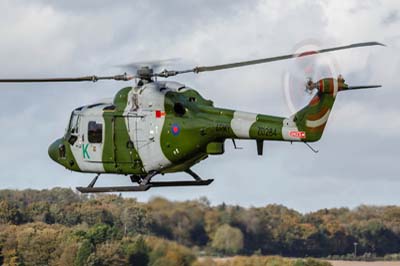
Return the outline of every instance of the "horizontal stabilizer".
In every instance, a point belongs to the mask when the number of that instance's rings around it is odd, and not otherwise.
[[[382,85],[368,85],[364,86],[350,86],[349,85],[348,90],[350,90],[365,89],[378,88],[382,87]]]

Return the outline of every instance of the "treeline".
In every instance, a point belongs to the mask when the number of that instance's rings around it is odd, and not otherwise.
[[[273,254],[294,257],[321,257],[350,254],[354,252],[354,243],[357,243],[357,254],[361,255],[365,253],[381,256],[400,252],[400,207],[392,206],[383,207],[361,206],[352,210],[347,208],[325,209],[310,213],[304,214],[280,205],[269,205],[258,208],[247,208],[225,205],[211,206],[207,199],[203,198],[194,201],[174,202],[161,198],[155,198],[146,203],[138,202],[134,199],[115,195],[83,196],[68,189],[55,188],[51,190],[26,190],[22,191],[4,190],[0,191],[0,245],[2,260],[13,258],[27,258],[23,248],[12,249],[22,243],[31,243],[34,232],[43,231],[43,238],[56,233],[49,241],[42,239],[36,244],[40,246],[41,240],[44,246],[59,241],[66,245],[71,241],[73,247],[67,250],[75,250],[75,259],[80,253],[86,259],[100,252],[107,253],[103,249],[121,249],[122,258],[129,258],[131,249],[124,246],[141,246],[145,250],[153,264],[168,252],[151,252],[159,241],[174,241],[177,248],[184,256],[187,263],[178,265],[190,265],[194,260],[193,254],[233,255],[237,254],[248,255],[268,255]],[[61,258],[64,251],[58,249],[57,258]],[[50,247],[44,253],[55,254]],[[20,235],[20,240],[13,239],[12,235]],[[12,241],[20,241],[18,245]]]
[[[191,250],[176,243],[149,236],[122,237],[116,229],[106,225],[97,225],[89,227],[85,225],[70,227],[59,225],[51,225],[37,222],[21,225],[0,225],[0,265],[9,266],[38,266],[46,265],[69,266],[120,266],[124,265],[145,266],[191,266],[196,260],[196,256]]]

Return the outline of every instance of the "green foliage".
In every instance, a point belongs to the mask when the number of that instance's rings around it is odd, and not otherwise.
[[[13,225],[4,225],[0,227],[0,243],[2,259],[4,265],[50,265],[56,261],[62,252],[61,248],[63,239],[69,234],[70,230],[59,225],[48,225],[41,223],[34,223],[17,226]]]
[[[88,257],[86,265],[91,266],[116,266],[127,265],[127,259],[123,252],[122,248],[119,242],[112,242],[110,243],[104,243],[96,246],[96,250]]]
[[[86,265],[87,261],[87,260],[91,254],[94,250],[94,246],[91,242],[90,240],[84,240],[81,244],[78,250],[74,263],[75,266],[82,266]]]
[[[220,226],[217,230],[213,239],[212,246],[214,248],[217,250],[226,254],[237,254],[243,247],[243,236],[242,232],[238,229],[230,226],[226,224]]]
[[[86,235],[86,239],[87,238],[95,245],[102,243],[108,240],[113,238],[114,232],[113,228],[105,224],[97,224],[89,229]]]
[[[153,237],[149,237],[147,242],[151,249],[149,256],[150,259],[149,264],[151,266],[176,265],[185,266],[190,266],[196,259],[192,251],[187,248],[177,244],[173,242],[162,240]]]
[[[17,206],[12,206],[10,202],[1,199],[0,204],[0,223],[4,223],[19,224],[23,222],[23,218]]]
[[[126,235],[145,234],[149,232],[149,224],[151,223],[149,215],[146,209],[139,206],[128,206],[123,209],[123,210],[121,214],[121,221],[124,227],[124,234]]]
[[[80,206],[80,221],[87,223],[89,225],[93,225],[103,223],[109,225],[113,225],[114,223],[114,218],[111,212],[107,207],[102,205],[101,202],[99,203],[96,201],[90,201]]]
[[[293,257],[323,257],[372,260],[377,257],[394,258],[400,251],[400,206],[361,206],[352,210],[345,208],[326,209],[304,214],[280,205],[269,205],[257,208],[246,208],[224,204],[212,208],[208,199],[202,198],[194,201],[174,202],[161,198],[154,198],[146,203],[139,203],[135,199],[112,195],[81,196],[69,189],[56,188],[49,190],[26,190],[20,191],[0,190],[0,264],[9,265],[89,265],[101,265],[110,258],[124,265],[190,265],[195,259],[192,249],[201,254],[205,252],[217,255],[231,254],[256,255],[278,254]],[[306,263],[311,265],[314,261],[298,260],[299,265]],[[356,259],[353,255],[355,242],[358,242]]]
[[[132,266],[147,266],[149,262],[149,255],[150,249],[146,243],[142,236],[139,236],[134,242],[126,245],[125,249],[125,253],[127,256],[128,260],[128,264]]]

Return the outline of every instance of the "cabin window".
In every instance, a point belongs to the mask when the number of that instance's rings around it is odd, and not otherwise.
[[[94,121],[90,121],[88,124],[88,141],[91,143],[102,143],[102,135],[103,127],[101,123],[98,123]]]

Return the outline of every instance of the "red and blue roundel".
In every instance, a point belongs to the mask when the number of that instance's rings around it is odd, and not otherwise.
[[[180,132],[180,126],[177,124],[172,124],[171,127],[171,131],[174,136],[178,136]]]

